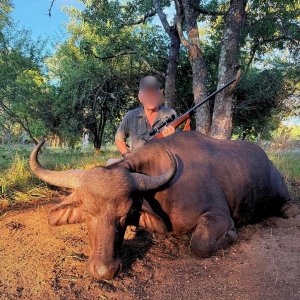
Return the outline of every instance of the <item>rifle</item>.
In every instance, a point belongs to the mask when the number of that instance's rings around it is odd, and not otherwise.
[[[187,121],[187,122],[183,130],[189,130],[190,121],[190,117],[196,113],[197,108],[204,104],[205,103],[210,99],[230,85],[237,80],[237,76],[235,78],[231,80],[223,86],[205,98],[205,99],[194,106],[186,112],[180,116],[175,119],[175,115],[172,115],[165,121],[158,126],[153,128],[149,134],[150,136],[149,141],[153,139],[162,138],[164,137],[161,131],[161,129],[165,127],[166,126],[171,126],[175,128],[176,128],[182,124],[183,122]]]

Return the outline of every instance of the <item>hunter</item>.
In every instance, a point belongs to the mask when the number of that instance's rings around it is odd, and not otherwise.
[[[139,83],[139,89],[138,98],[141,104],[138,108],[128,111],[121,122],[115,136],[115,143],[123,158],[140,148],[148,141],[150,132],[153,128],[166,120],[174,114],[176,118],[176,112],[172,109],[163,105],[164,99],[161,84],[155,76],[146,76],[141,79]],[[164,137],[174,133],[177,130],[171,126],[167,126],[163,129],[162,133]],[[128,146],[127,143],[127,139],[129,139]]]

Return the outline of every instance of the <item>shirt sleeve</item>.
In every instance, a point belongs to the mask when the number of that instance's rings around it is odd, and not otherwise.
[[[115,139],[122,140],[124,140],[125,141],[129,134],[129,113],[126,113],[121,122],[117,130],[115,137]]]

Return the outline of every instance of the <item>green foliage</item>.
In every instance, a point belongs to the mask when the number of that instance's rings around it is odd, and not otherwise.
[[[291,49],[296,49],[300,37],[298,17],[299,19],[300,6],[299,1],[295,0],[286,1],[284,0],[252,0],[248,2],[248,13],[246,25],[243,30],[245,42],[251,42],[254,47],[257,46],[260,55],[266,53],[274,48],[283,49],[287,46]]]
[[[95,148],[99,149],[102,143],[102,139],[107,140],[112,138],[125,111],[138,105],[137,98],[138,82],[141,76],[148,73],[152,68],[162,72],[166,66],[166,61],[162,58],[166,56],[167,48],[162,31],[156,31],[157,28],[145,25],[134,27],[125,25],[124,17],[127,13],[118,1],[105,1],[99,2],[87,1],[85,10],[81,12],[73,8],[68,10],[71,19],[68,29],[71,35],[70,39],[60,46],[56,54],[47,61],[53,79],[58,82],[58,95],[60,106],[59,112],[64,116],[58,126],[59,132],[70,140],[78,138],[78,133],[88,130],[92,135]]]
[[[10,24],[11,24],[10,14],[14,7],[12,1],[10,0],[1,0],[0,5],[0,38],[2,38],[2,31],[4,27]]]
[[[77,147],[83,132],[89,132],[97,149],[105,142],[112,140],[119,122],[126,111],[138,105],[137,95],[139,78],[147,74],[161,74],[166,72],[169,38],[160,26],[151,23],[154,9],[152,1],[109,1],[81,0],[86,9],[80,11],[72,7],[65,8],[71,20],[67,25],[69,39],[57,45],[57,50],[50,58],[43,54],[43,42],[33,42],[28,31],[17,29],[10,21],[10,13],[13,8],[12,1],[5,0],[0,5],[0,137],[5,142],[24,141],[24,130],[31,140],[42,136]],[[255,140],[258,136],[269,138],[281,119],[293,114],[299,113],[299,106],[283,103],[284,98],[299,93],[299,68],[296,63],[299,59],[297,43],[299,39],[299,3],[294,0],[288,2],[281,0],[267,1],[249,0],[247,7],[247,18],[243,29],[239,59],[244,68],[249,64],[249,73],[240,84],[236,93],[236,100],[234,114],[234,131],[238,136]],[[229,0],[209,0],[200,2],[200,7],[208,11],[216,11],[223,14],[199,14],[201,45],[209,72],[208,85],[209,91],[214,91],[217,84],[217,70],[226,12],[229,6]],[[177,112],[182,113],[193,105],[192,86],[192,75],[186,49],[182,47],[178,66],[177,93]],[[172,1],[159,1],[164,8],[169,7]],[[165,77],[158,75],[163,83]],[[253,58],[254,66],[250,65]],[[150,13],[151,17],[144,19]]]
[[[285,151],[283,152],[272,152],[268,153],[268,155],[275,165],[283,175],[288,188],[292,198],[297,201],[300,201],[300,191],[299,187],[300,175],[300,153],[296,151]]]
[[[252,70],[248,75],[240,84],[236,92],[236,100],[234,110],[234,124],[235,128],[234,132],[243,138],[247,138],[253,140],[259,135],[263,138],[269,138],[272,131],[278,127],[280,120],[277,115],[285,109],[283,102],[285,96],[283,74],[276,69],[262,71]]]
[[[299,1],[295,0],[288,1],[282,0],[248,0],[246,8],[246,19],[242,31],[242,38],[240,44],[240,52],[239,57],[242,65],[246,65],[253,54],[257,60],[265,61],[266,57],[274,54],[274,50],[284,50],[289,49],[290,55],[293,55],[293,59],[299,60],[299,45],[300,35],[299,18],[300,8]],[[209,1],[203,1],[203,7],[208,10],[213,11],[223,12],[225,16],[219,15],[208,16],[200,14],[199,20],[206,22],[209,29],[206,33],[209,44],[219,48],[222,37],[225,22],[226,12],[230,1],[219,0],[211,0]]]
[[[2,120],[5,122],[3,126],[9,126],[9,123],[17,124],[33,138],[33,135],[38,136],[46,132],[41,121],[38,109],[38,104],[41,98],[47,95],[49,85],[46,78],[43,73],[43,49],[44,45],[42,41],[33,42],[30,36],[30,32],[25,30],[18,30],[13,27],[7,27],[2,31],[5,36],[0,42],[0,113]]]

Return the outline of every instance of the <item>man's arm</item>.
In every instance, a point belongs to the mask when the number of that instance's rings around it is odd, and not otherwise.
[[[115,143],[118,149],[123,157],[128,153],[130,152],[127,146],[126,142],[126,138],[127,138],[129,133],[128,118],[128,112],[124,117],[120,124],[116,134],[115,137]]]
[[[128,153],[130,152],[129,149],[128,149],[125,141],[120,139],[115,138],[115,143],[122,156],[125,156],[127,152]]]

